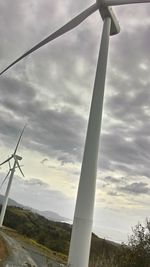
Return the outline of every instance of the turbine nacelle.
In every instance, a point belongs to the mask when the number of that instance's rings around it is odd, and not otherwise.
[[[18,161],[22,160],[22,157],[16,154],[19,145],[23,134],[26,127],[26,124],[20,134],[20,135],[16,146],[13,154],[7,159],[1,163],[0,162],[0,166],[1,166],[8,162],[9,166],[9,170],[7,174],[0,185],[0,190],[1,188],[11,173],[14,173],[16,168],[18,168],[20,171],[23,177],[24,177],[24,173],[22,171],[21,166],[20,166]],[[14,164],[12,169],[11,166],[10,162],[13,158],[14,160]],[[0,223],[1,225],[1,221]]]
[[[120,32],[120,28],[119,23],[114,13],[112,8],[108,6],[107,7],[104,0],[97,0],[96,2],[99,8],[99,11],[101,16],[103,20],[107,17],[110,17],[111,19],[111,24],[110,35],[115,35],[119,33]]]
[[[18,155],[13,155],[13,157],[17,160],[22,160],[22,157]]]

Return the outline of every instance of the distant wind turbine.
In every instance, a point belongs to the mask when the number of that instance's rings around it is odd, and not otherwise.
[[[100,49],[95,80],[92,100],[85,145],[79,185],[74,218],[71,241],[69,253],[68,266],[73,267],[86,267],[88,266],[91,238],[93,217],[95,193],[96,181],[97,165],[99,141],[100,137],[103,102],[107,62],[109,42],[109,36],[114,35],[119,33],[120,29],[119,25],[111,7],[112,6],[140,3],[149,3],[150,0],[97,0],[96,3],[91,6],[81,13],[55,32],[50,35],[32,48],[16,60],[1,72],[0,74],[4,73],[8,69],[21,60],[38,49],[76,27],[98,9],[103,20],[103,29]]]
[[[24,175],[22,171],[20,166],[19,161],[23,158],[16,154],[23,134],[26,127],[26,124],[20,134],[20,135],[16,146],[13,154],[6,160],[0,164],[0,166],[8,162],[9,164],[9,170],[7,174],[1,184],[0,187],[1,188],[4,183],[9,176],[9,179],[5,195],[0,216],[0,227],[2,227],[4,219],[7,206],[8,202],[9,194],[12,182],[14,175],[16,167],[17,168],[19,169],[23,177],[24,177]],[[11,169],[10,160],[14,159],[14,163],[12,168]]]

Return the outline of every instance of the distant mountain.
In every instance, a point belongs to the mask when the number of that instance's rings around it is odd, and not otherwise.
[[[9,199],[8,202],[9,207],[10,206],[23,207],[25,207],[12,199]],[[0,195],[0,204],[2,204],[4,200],[4,196],[2,195]]]
[[[50,220],[54,221],[63,222],[67,222],[72,221],[68,219],[64,217],[63,217],[56,213],[51,211],[45,211],[33,210],[35,211],[39,214]]]
[[[47,219],[58,222],[69,222],[70,220],[64,217],[63,217],[57,213],[56,213],[52,211],[39,211],[41,210],[30,208],[32,207],[25,206],[19,203],[14,200],[9,198],[8,205],[9,206],[19,207],[25,209],[29,210],[40,215],[45,217]],[[0,204],[1,206],[4,200],[4,196],[2,195],[0,195]]]

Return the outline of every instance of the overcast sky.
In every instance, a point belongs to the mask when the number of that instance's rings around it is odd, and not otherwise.
[[[45,46],[19,63],[0,77],[0,157],[1,161],[5,160],[13,151],[20,131],[26,122],[28,123],[18,152],[23,158],[22,162],[25,179],[23,179],[17,170],[10,196],[20,203],[43,210],[52,210],[72,220],[73,216],[83,152],[88,118],[102,28],[102,21],[98,11],[77,28],[52,43]],[[150,97],[150,77],[149,73],[150,59],[150,4],[114,7],[121,26],[121,33],[116,36],[111,37],[110,44],[104,107],[101,139],[99,153],[98,172],[94,224],[94,232],[103,237],[118,241],[126,241],[131,228],[139,221],[143,221],[149,216],[150,188],[150,109],[149,105]],[[0,71],[19,56],[59,27],[93,3],[91,0],[74,1],[70,0],[39,0],[0,0]],[[0,169],[0,182],[4,177],[8,168],[7,164]],[[0,193],[4,193],[5,188]]]

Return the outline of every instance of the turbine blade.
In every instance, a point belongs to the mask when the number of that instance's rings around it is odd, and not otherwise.
[[[18,167],[23,177],[24,177],[24,173],[23,173],[19,164],[18,160],[16,160],[17,167]]]
[[[8,162],[9,166],[9,169],[11,169],[11,165],[9,160]]]
[[[13,155],[6,160],[0,164],[0,166],[4,164],[13,158]]]
[[[7,178],[9,175],[10,171],[10,169],[2,182],[0,186],[0,190],[1,189]]]
[[[105,5],[108,6],[114,6],[121,5],[130,4],[145,3],[150,3],[150,0],[105,0]]]
[[[16,146],[13,154],[14,156],[16,154],[19,144],[21,140],[23,134],[26,127],[26,124],[23,128],[23,130],[22,130],[20,135]]]
[[[84,21],[84,20],[98,9],[98,5],[99,4],[95,3],[80,14],[78,15],[67,23],[62,27],[56,31],[40,42],[25,53],[17,59],[1,72],[0,75],[2,74],[18,62],[30,54],[37,50],[41,47],[52,41],[57,38],[69,31],[76,27],[77,26]]]

